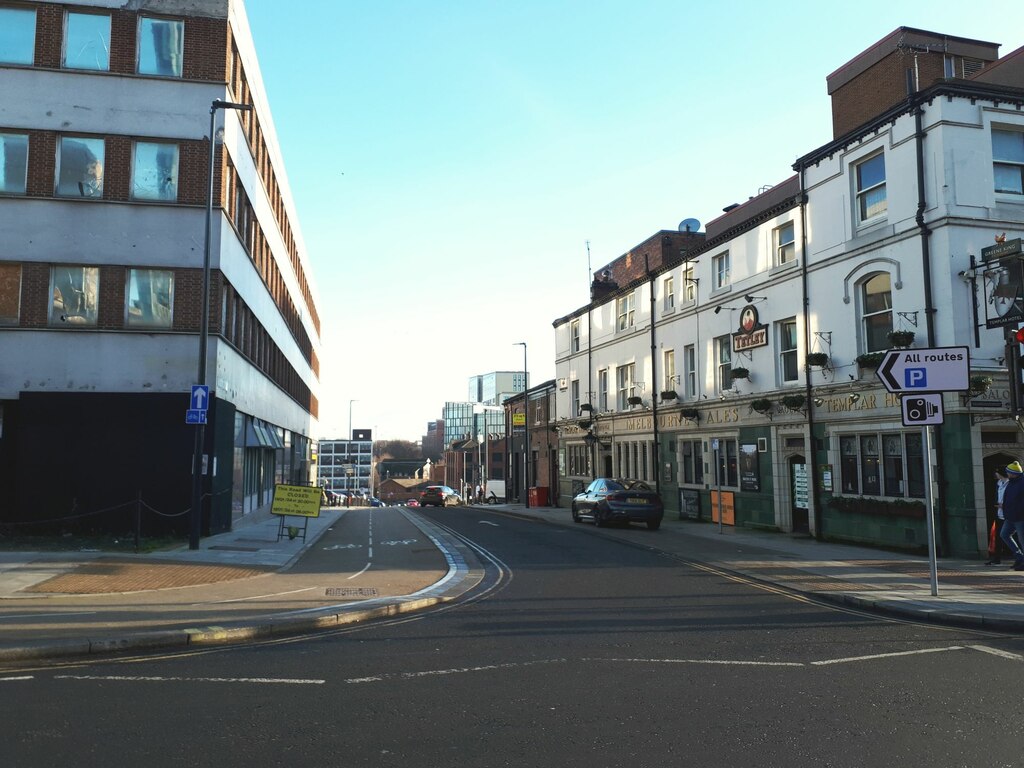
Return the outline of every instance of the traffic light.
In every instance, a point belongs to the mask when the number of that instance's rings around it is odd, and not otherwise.
[[[1020,414],[1024,409],[1024,371],[1022,371],[1022,345],[1024,345],[1024,327],[1014,329],[1007,329],[1006,338],[1006,360],[1009,378],[1010,389],[1011,409],[1014,414]]]

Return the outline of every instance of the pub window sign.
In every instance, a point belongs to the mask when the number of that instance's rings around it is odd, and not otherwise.
[[[735,353],[758,347],[764,346],[768,344],[767,326],[760,323],[759,315],[755,306],[748,304],[741,309],[738,330],[732,334],[732,348]]]

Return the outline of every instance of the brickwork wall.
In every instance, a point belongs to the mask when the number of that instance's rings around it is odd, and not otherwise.
[[[666,264],[678,259],[683,249],[695,247],[703,243],[704,235],[700,233],[661,231],[618,258],[606,267],[611,273],[609,280],[621,287],[645,276],[646,270],[656,271]]]
[[[833,137],[840,136],[871,120],[907,98],[907,69],[914,69],[914,57],[894,52],[832,93]],[[944,64],[942,55],[919,55],[917,59],[919,90],[926,88],[944,77]]]
[[[130,200],[130,180],[132,152],[132,140],[124,136],[106,136],[104,143],[105,158],[104,169],[103,198],[107,200],[126,201]]]
[[[103,329],[119,329],[125,327],[126,268],[115,266],[100,266],[97,328]]]
[[[227,77],[228,26],[226,19],[219,19],[204,17],[187,17],[185,20],[183,74],[184,79],[207,80],[226,83]]]
[[[59,68],[61,64],[64,10],[62,6],[48,4],[36,6],[35,66],[47,68]]]
[[[30,197],[49,197],[53,195],[55,183],[56,155],[56,133],[43,131],[29,131],[29,143],[27,185],[26,194]]]
[[[122,74],[134,74],[136,67],[136,38],[138,22],[138,15],[130,11],[118,10],[112,12],[111,29],[110,72]]]

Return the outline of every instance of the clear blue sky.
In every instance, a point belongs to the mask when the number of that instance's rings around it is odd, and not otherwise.
[[[1002,55],[1024,45],[1024,2],[938,3],[903,0],[862,0],[851,7],[817,2],[694,3],[683,0],[433,0],[248,0],[246,5],[289,179],[321,299],[323,341],[321,437],[343,437],[351,406],[353,427],[376,428],[376,438],[418,439],[448,400],[466,400],[468,377],[495,370],[521,370],[523,349],[513,344],[526,340],[532,384],[554,378],[554,320],[587,303],[589,259],[595,270],[661,229],[674,229],[684,217],[709,222],[729,203],[740,202],[791,175],[793,160],[832,139],[826,75],[901,25],[1000,43]]]

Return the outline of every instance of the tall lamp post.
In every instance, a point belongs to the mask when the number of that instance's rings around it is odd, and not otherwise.
[[[523,346],[524,358],[523,368],[524,376],[524,507],[530,508],[529,494],[530,454],[529,422],[528,405],[528,377],[527,354],[527,342],[518,342],[514,344]]]
[[[353,461],[353,450],[352,407],[353,403],[359,401],[355,399],[350,399],[349,403],[348,432],[346,440],[347,450],[347,457],[351,471],[346,475],[346,491],[348,491],[348,496],[351,497],[351,486],[354,481],[358,490],[358,475],[356,470],[357,466]]]
[[[205,220],[204,256],[201,293],[201,320],[197,383],[201,385],[206,384],[208,339],[209,335],[211,256],[212,216],[214,187],[214,165],[216,161],[215,126],[217,111],[223,109],[251,111],[252,105],[214,99],[210,106],[208,183]],[[202,465],[205,434],[205,419],[197,424],[194,449],[193,464],[192,501],[190,515],[189,550],[199,549],[201,531]]]

